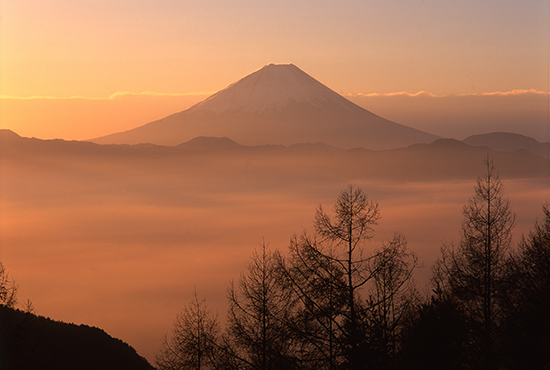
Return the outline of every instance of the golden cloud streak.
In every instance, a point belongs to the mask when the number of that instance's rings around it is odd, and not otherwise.
[[[137,93],[131,92],[116,92],[108,97],[109,101],[115,99],[128,96],[144,96],[167,97],[173,97],[188,96],[207,95],[211,95],[216,92],[208,92],[200,91],[202,92],[179,93],[163,93],[157,92],[147,91],[145,92],[141,92]]]
[[[525,90],[527,89],[514,89],[514,90],[502,92],[502,91],[493,92],[477,93],[450,94],[448,95],[439,95],[424,91],[420,91],[415,93],[404,92],[380,93],[368,93],[346,94],[346,96],[353,97],[351,96],[368,97],[392,97],[396,96],[417,97],[428,97],[437,98],[454,97],[477,96],[511,96],[532,94],[533,95],[550,95],[550,93],[533,89]]]
[[[216,93],[212,91],[204,91],[184,93],[166,93],[150,91],[140,92],[134,92],[120,91],[114,93],[107,97],[97,97],[75,96],[62,97],[54,96],[40,96],[42,95],[24,97],[20,96],[0,95],[0,100],[83,100],[102,101],[113,100],[128,97],[175,97],[198,96],[208,96]],[[550,95],[550,92],[546,92],[533,89],[515,89],[510,91],[502,91],[478,93],[469,93],[457,94],[439,95],[425,91],[421,91],[414,93],[404,91],[387,93],[366,93],[344,94],[348,97],[393,97],[397,96],[414,97],[427,97],[436,98],[455,97],[478,96],[499,96],[536,95]]]
[[[120,92],[116,92],[105,98],[103,97],[96,97],[74,96],[63,97],[51,96],[31,96],[27,97],[4,95],[0,95],[0,99],[13,100],[100,100],[98,101],[114,100],[120,98],[131,96],[141,96],[164,97],[179,97],[190,96],[211,95],[215,92],[201,92],[179,93],[164,93],[147,91],[145,92],[130,92],[122,91]]]

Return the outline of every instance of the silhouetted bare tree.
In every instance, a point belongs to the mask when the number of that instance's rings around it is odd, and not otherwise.
[[[301,366],[308,369],[337,369],[343,360],[343,340],[344,330],[342,313],[346,304],[346,287],[345,272],[339,265],[334,262],[335,255],[330,246],[326,249],[323,245],[318,244],[314,238],[305,234],[300,237],[294,236],[291,240],[288,258],[283,258],[279,254],[277,260],[281,281],[287,290],[291,291],[296,300],[295,313],[292,317],[292,321],[287,324],[293,335],[298,340]]]
[[[344,291],[346,303],[342,312],[344,319],[344,332],[346,348],[345,366],[350,369],[359,369],[365,366],[365,334],[361,329],[360,313],[363,309],[361,301],[358,296],[359,290],[364,287],[372,277],[372,272],[369,265],[372,256],[366,256],[364,252],[364,242],[372,238],[374,233],[373,229],[380,217],[377,203],[370,201],[360,188],[350,184],[338,197],[333,210],[335,219],[331,219],[321,206],[317,210],[315,217],[315,229],[320,239],[332,253],[323,255],[337,265],[343,272],[345,284]]]
[[[3,264],[0,261],[0,304],[4,305],[8,307],[12,308],[16,305],[17,301],[17,286],[15,280],[11,279]]]
[[[200,301],[195,291],[193,301],[178,314],[174,323],[172,333],[170,337],[165,336],[160,350],[156,357],[156,362],[158,369],[162,370],[205,369],[216,369],[216,359],[217,343],[219,332],[218,323],[216,318],[212,316],[207,307],[205,299]]]
[[[287,323],[293,320],[289,317],[293,314],[293,301],[291,292],[283,288],[277,272],[276,259],[273,253],[269,251],[264,243],[259,253],[255,251],[248,269],[242,274],[237,288],[232,284],[228,292],[229,303],[228,322],[229,339],[227,352],[232,353],[239,363],[239,368],[267,370],[268,369],[292,369],[295,365],[294,342],[290,333]]]
[[[368,363],[378,369],[389,369],[395,366],[405,324],[411,318],[416,307],[417,300],[417,294],[412,275],[417,265],[417,256],[408,249],[405,238],[397,233],[392,240],[386,244],[376,253],[370,265],[372,278],[371,287],[368,293],[365,322],[369,346],[369,356]]]
[[[407,249],[405,238],[399,235],[379,249],[368,254],[365,250],[365,242],[373,237],[373,228],[380,216],[377,204],[369,200],[360,188],[350,184],[338,197],[334,207],[334,219],[330,218],[321,206],[316,211],[315,224],[316,236],[302,235],[291,239],[288,258],[279,260],[281,279],[297,299],[295,321],[289,326],[300,341],[300,358],[304,367],[320,369],[358,369],[374,364],[380,366],[383,357],[385,367],[397,352],[399,336],[404,318],[412,308],[413,287],[411,277],[416,264],[416,257]],[[367,300],[361,298],[361,293],[370,293]]]
[[[495,367],[494,347],[496,340],[496,333],[501,323],[502,313],[499,299],[507,293],[508,281],[506,274],[506,268],[509,256],[509,248],[511,241],[511,233],[515,219],[508,200],[503,197],[503,187],[491,161],[487,160],[485,176],[477,178],[475,194],[464,207],[461,239],[458,245],[447,245],[442,248],[442,255],[434,267],[434,280],[437,286],[436,290],[453,295],[464,308],[472,324],[472,329],[476,334],[478,353],[479,357],[471,360],[483,364],[487,370]]]

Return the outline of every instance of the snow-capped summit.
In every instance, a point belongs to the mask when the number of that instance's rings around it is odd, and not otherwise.
[[[436,136],[389,121],[358,106],[314,79],[293,64],[281,65],[269,64],[186,110],[128,131],[97,138],[90,141],[102,144],[127,144],[150,143],[164,145],[177,145],[199,136],[220,137],[227,137],[242,145],[280,144],[285,145],[320,142],[343,148],[363,147],[370,149],[384,149],[402,147],[417,143],[428,143],[436,140]]]
[[[231,85],[192,107],[188,111],[208,111],[218,113],[231,111],[260,112],[282,109],[290,104],[305,102],[312,104],[322,109],[326,109],[330,105],[346,109],[353,109],[354,104],[308,75],[293,64],[269,64]]]

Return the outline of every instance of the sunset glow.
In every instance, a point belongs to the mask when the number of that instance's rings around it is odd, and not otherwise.
[[[197,290],[223,322],[226,316],[228,287],[248,265],[252,252],[263,243],[286,254],[292,235],[313,234],[316,209],[321,205],[330,211],[337,195],[348,183],[357,185],[380,206],[382,216],[373,239],[366,244],[368,252],[387,244],[394,235],[403,235],[423,266],[414,273],[421,295],[428,296],[431,270],[444,244],[459,241],[463,210],[487,159],[494,159],[517,218],[512,241],[517,244],[543,215],[541,206],[550,200],[550,103],[550,3],[545,0],[462,1],[256,0],[6,0],[0,3],[0,170],[0,261],[18,282],[20,302],[32,301],[37,313],[56,320],[96,326],[130,344],[152,363],[175,317]],[[465,143],[474,134],[514,133],[501,141],[509,150]],[[252,78],[231,91],[239,82],[264,69],[264,86]],[[161,127],[166,130],[157,137],[178,142],[156,142],[150,133]],[[135,137],[111,138],[132,129]],[[178,114],[215,95],[199,108]]]
[[[59,0],[50,1],[22,0],[4,2],[2,6],[2,46],[0,95],[15,98],[46,97],[64,99],[73,96],[102,101],[123,91],[138,95],[145,91],[167,97],[217,91],[267,63],[293,62],[334,90],[345,95],[393,94],[402,90],[415,96],[419,90],[438,96],[534,90],[548,93],[548,5],[545,1],[482,3],[471,1],[457,3],[392,1],[381,4],[351,1],[335,3],[330,1],[281,2],[274,4],[262,1],[240,1],[236,3],[210,0],[198,3],[169,1],[108,2],[83,0],[70,2]],[[14,107],[13,101],[3,98],[1,126],[26,135],[48,138],[81,139],[126,129],[184,109],[198,100],[184,100],[178,105],[163,101],[147,102],[141,119],[123,105],[112,108],[103,104],[61,104],[49,100],[37,106]],[[36,120],[40,113],[48,120],[47,124]],[[79,110],[81,119],[73,114],[73,110]],[[38,125],[34,134],[31,126]]]

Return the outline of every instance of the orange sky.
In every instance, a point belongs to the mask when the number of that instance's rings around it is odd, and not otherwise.
[[[6,0],[0,5],[1,17],[0,80],[1,128],[8,128],[27,136],[46,138],[84,139],[127,129],[184,109],[197,100],[192,94],[217,91],[269,63],[293,63],[326,85],[344,95],[427,91],[438,96],[531,90],[548,92],[549,48],[549,7],[547,1],[402,1],[396,0],[379,3],[352,0],[340,1],[234,1],[208,0],[197,2],[169,0],[104,1],[90,0]],[[162,95],[134,100],[111,98],[120,92],[139,94],[147,91]],[[12,98],[48,97],[19,102]]]
[[[463,139],[470,135],[498,131],[514,132],[533,137],[540,141],[550,141],[548,108],[549,104],[549,96],[546,92],[522,90],[508,93],[435,96],[427,93],[411,94],[347,94],[346,98],[383,117],[439,136]],[[26,99],[2,98],[2,120],[0,128],[10,129],[22,136],[46,139],[62,138],[68,140],[84,140],[134,128],[183,110],[207,97],[206,93],[176,94],[155,94],[151,93],[135,94],[128,93],[114,95],[104,99],[92,99],[79,97],[60,99],[37,97]]]
[[[326,86],[383,117],[442,136],[458,138],[489,131],[514,131],[549,142],[549,104],[550,6],[548,0],[395,0],[379,1],[355,0],[199,0],[4,0],[0,2],[0,127],[31,138],[81,140],[130,129],[182,110],[270,63],[293,63]],[[71,162],[72,158],[47,163],[32,161],[25,168],[14,158],[11,169],[3,162],[0,234],[0,259],[20,286],[20,299],[34,301],[37,313],[54,319],[97,326],[135,346],[138,352],[152,361],[163,336],[196,287],[224,319],[225,292],[230,279],[237,279],[252,251],[264,237],[274,248],[285,250],[291,235],[312,228],[312,218],[319,203],[329,207],[344,184],[339,178],[330,183],[277,178],[276,186],[250,171],[250,179],[235,176],[233,189],[202,167],[153,168],[159,177],[143,169],[147,161],[127,163]],[[412,183],[364,181],[360,184],[381,205],[383,219],[377,232],[378,241],[387,240],[394,231],[403,232],[425,266],[422,273],[425,279],[442,243],[458,238],[462,206],[471,194],[474,178],[469,181]],[[530,229],[548,195],[548,184],[519,179],[505,183],[517,214],[516,238]]]

